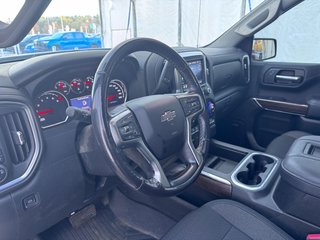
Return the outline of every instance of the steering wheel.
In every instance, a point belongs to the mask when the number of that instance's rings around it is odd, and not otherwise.
[[[209,125],[204,96],[197,80],[188,65],[178,53],[163,43],[153,39],[143,38],[135,38],[122,43],[108,52],[101,62],[95,75],[92,96],[93,101],[92,108],[92,122],[95,135],[101,148],[106,156],[106,164],[110,164],[118,177],[126,184],[133,188],[150,194],[169,195],[177,194],[196,180],[204,165],[204,157],[207,152],[209,144]],[[116,68],[126,56],[139,51],[146,51],[160,55],[172,64],[188,84],[190,91],[186,93],[155,95],[147,96],[129,101],[111,110],[107,105],[108,87],[113,73]],[[162,163],[169,158],[179,158],[184,165],[184,169],[174,176],[169,178],[166,175]],[[197,119],[199,124],[199,143],[197,148],[194,147],[191,134],[192,119]]]

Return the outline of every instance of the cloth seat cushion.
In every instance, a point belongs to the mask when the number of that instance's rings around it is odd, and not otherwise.
[[[283,159],[286,155],[294,141],[299,138],[305,136],[310,135],[310,134],[305,132],[299,131],[289,131],[278,137],[273,140],[268,146],[266,150],[266,153],[273,155],[279,158]]]
[[[178,223],[164,236],[163,240],[245,240],[254,239],[257,240],[289,240],[293,239],[286,233],[257,212],[237,202],[229,200],[217,200],[208,203],[205,205],[189,214]]]

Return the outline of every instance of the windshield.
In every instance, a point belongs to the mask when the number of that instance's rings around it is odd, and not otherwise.
[[[30,41],[32,39],[32,35],[27,35],[21,42],[21,43]]]
[[[17,45],[6,49],[0,49],[0,57],[32,53],[55,51],[77,50],[91,48],[111,48],[123,41],[135,37],[148,37],[157,39],[171,46],[182,46],[195,47],[204,46],[212,42],[240,19],[264,0],[146,0],[53,0],[42,16],[32,29],[26,38]],[[22,4],[24,0],[10,0],[0,9],[1,21],[10,23],[17,13],[16,6]]]

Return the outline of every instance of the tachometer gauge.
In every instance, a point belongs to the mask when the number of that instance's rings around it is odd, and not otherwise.
[[[112,80],[109,85],[108,88],[108,92],[107,101],[109,109],[111,107],[112,107],[123,104],[125,101],[126,103],[127,96],[127,92],[126,87],[122,81],[118,80]]]
[[[64,81],[58,81],[55,85],[54,87],[55,89],[56,90],[64,94],[64,95],[68,95],[70,92],[70,86]]]
[[[39,96],[36,100],[35,106],[36,112],[39,118],[40,122],[42,128],[46,128],[52,126],[54,126],[67,121],[68,118],[65,111],[66,111],[67,107],[69,107],[69,104],[65,96],[58,92],[54,91],[48,91]]]
[[[85,88],[87,92],[91,93],[93,84],[94,77],[93,76],[90,76],[86,77],[86,78],[84,82]]]
[[[73,79],[70,84],[71,90],[76,94],[80,94],[84,92],[85,88],[84,81],[83,83],[82,79],[78,78],[74,79]]]

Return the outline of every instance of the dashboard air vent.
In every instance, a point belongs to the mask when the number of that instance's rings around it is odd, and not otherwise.
[[[250,60],[248,55],[245,55],[242,60],[243,76],[245,82],[247,85],[250,81]]]
[[[25,161],[28,157],[30,153],[31,140],[30,137],[32,134],[28,123],[28,119],[26,114],[22,109],[17,111],[10,111],[12,112],[5,111],[0,114],[0,130],[6,142],[6,146],[10,157],[11,162],[16,165]]]

